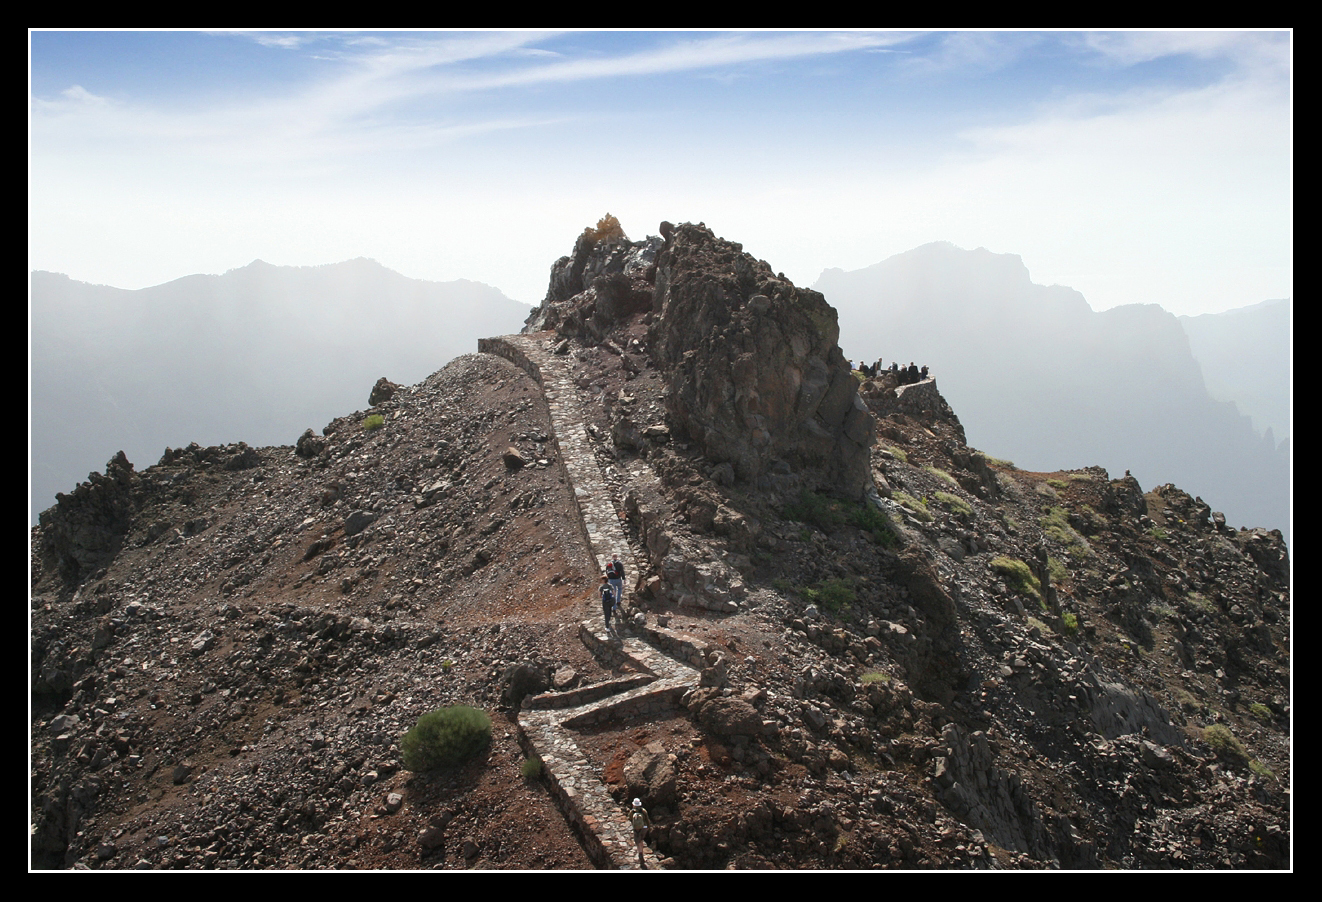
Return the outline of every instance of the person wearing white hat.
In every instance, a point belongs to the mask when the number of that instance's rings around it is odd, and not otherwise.
[[[632,803],[632,810],[630,814],[630,820],[633,828],[636,846],[638,852],[640,864],[644,863],[644,844],[652,826],[648,813],[643,806],[640,798],[633,798]]]

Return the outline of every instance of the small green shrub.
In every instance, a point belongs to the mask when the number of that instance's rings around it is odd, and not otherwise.
[[[812,604],[817,604],[834,613],[839,613],[858,599],[850,580],[837,578],[819,582],[812,586],[797,586],[794,590],[805,600]]]
[[[1275,776],[1269,767],[1250,756],[1242,744],[1227,727],[1221,724],[1214,724],[1205,728],[1203,732],[1204,741],[1212,748],[1220,759],[1233,766],[1246,767],[1253,773],[1262,777]]]
[[[782,513],[785,518],[815,526],[825,532],[831,531],[841,521],[836,514],[834,502],[828,496],[805,490],[800,495],[798,501],[785,506]]]
[[[983,453],[983,456],[988,464],[1004,468],[1014,468],[1014,463],[1009,460],[997,458]]]
[[[908,462],[908,457],[907,452],[899,448],[888,446],[883,446],[883,448],[899,460],[907,464]]]
[[[1260,702],[1254,702],[1249,707],[1249,711],[1254,717],[1263,722],[1271,722],[1273,718],[1273,713],[1269,707]]]
[[[992,570],[1002,575],[1011,588],[1036,600],[1041,603],[1041,589],[1040,584],[1026,563],[1018,559],[1005,556],[997,556],[991,563]]]
[[[838,500],[822,494],[805,490],[800,495],[798,501],[785,506],[781,513],[786,518],[814,526],[827,533],[843,525],[853,526],[871,534],[872,538],[880,544],[887,547],[893,546],[898,540],[885,514],[870,503],[850,503]]]
[[[1055,541],[1067,547],[1071,553],[1084,557],[1091,556],[1092,550],[1085,538],[1070,525],[1069,514],[1061,507],[1051,507],[1041,519],[1040,524],[1044,534]]]
[[[541,776],[543,768],[543,763],[539,757],[535,756],[531,756],[523,761],[520,768],[522,777],[527,780],[534,780]]]
[[[918,519],[924,522],[929,522],[933,519],[925,501],[914,497],[904,492],[895,492],[893,496],[894,500],[913,512]]]
[[[835,578],[819,583],[819,596],[822,603],[829,611],[837,612],[854,603],[858,597],[848,580]]]
[[[1035,628],[1044,636],[1052,634],[1054,631],[1043,621],[1030,615],[1027,619],[1027,625],[1031,628]]]
[[[862,685],[868,685],[879,682],[884,684],[890,682],[891,676],[884,672],[874,672],[863,673],[860,678]]]
[[[1061,617],[1061,621],[1067,635],[1072,636],[1076,635],[1078,631],[1078,620],[1075,614],[1067,611],[1062,613]]]
[[[939,491],[934,493],[935,500],[954,513],[963,516],[972,516],[973,510],[969,504],[957,496],[946,492]]]
[[[1048,556],[1048,569],[1051,581],[1055,584],[1061,584],[1071,578],[1070,572],[1066,565],[1057,558]]]
[[[459,705],[436,710],[422,716],[413,728],[406,733],[401,742],[404,765],[410,771],[423,772],[457,764],[479,753],[490,741],[490,719],[485,713],[472,707]]]
[[[1046,484],[1060,491],[1066,490],[1069,486],[1067,481],[1060,479],[1049,479]]]
[[[1148,530],[1148,535],[1153,538],[1160,541],[1165,541],[1168,539],[1168,535],[1166,531],[1158,527],[1154,527]]]
[[[1233,734],[1230,729],[1222,724],[1214,724],[1205,728],[1203,732],[1203,739],[1212,748],[1219,758],[1236,765],[1245,766],[1249,763],[1250,757],[1240,741]]]
[[[934,466],[929,465],[924,467],[925,471],[943,481],[953,487],[958,487],[958,482],[950,473]]]
[[[384,426],[385,421],[383,416],[379,414],[374,414],[367,417],[362,423],[362,427],[365,431],[372,432]]]

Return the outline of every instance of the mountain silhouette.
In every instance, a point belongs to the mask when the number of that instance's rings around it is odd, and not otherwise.
[[[959,410],[970,443],[1029,468],[1041,470],[1097,464],[1118,472],[1130,471],[1146,486],[1175,482],[1225,513],[1233,523],[1287,529],[1289,518],[1288,453],[1270,437],[1260,436],[1234,404],[1210,397],[1181,321],[1155,304],[1130,305],[1094,312],[1079,292],[1064,286],[1034,284],[1019,256],[963,249],[945,242],[929,244],[858,271],[826,270],[815,285],[839,311],[841,334],[850,338],[846,354],[928,365],[952,406]]]
[[[473,349],[479,336],[513,331],[529,309],[494,288],[466,280],[442,283],[410,279],[370,259],[312,267],[275,266],[259,260],[221,275],[192,275],[153,287],[133,291],[79,282],[57,273],[33,272],[31,297],[32,523],[59,491],[67,491],[121,448],[136,465],[154,464],[167,446],[242,440],[254,445],[292,444],[305,428],[319,428],[346,409],[365,406],[373,382],[382,375],[406,384],[421,380],[442,362]]]

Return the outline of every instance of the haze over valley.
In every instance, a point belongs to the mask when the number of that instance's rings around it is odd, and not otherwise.
[[[466,281],[439,283],[411,279],[362,258],[320,267],[280,267],[257,261],[221,275],[195,275],[136,292],[78,282],[56,273],[32,274],[32,472],[31,521],[54,502],[55,492],[68,492],[120,450],[139,468],[157,462],[165,448],[244,441],[253,446],[292,444],[307,427],[319,431],[333,418],[367,406],[370,388],[382,375],[405,385],[420,381],[457,355],[474,351],[478,337],[516,331],[529,308],[488,286]]]
[[[1034,284],[1021,258],[937,242],[854,272],[828,268],[815,285],[839,311],[843,351],[854,360],[927,364],[965,426],[971,445],[1039,472],[1100,464],[1117,476],[1130,470],[1146,489],[1170,481],[1200,496],[1236,525],[1289,529],[1289,302],[1268,303],[1220,314],[1177,318],[1156,304],[1127,305],[1096,313],[1072,288]],[[492,287],[469,281],[436,283],[414,280],[363,258],[320,267],[280,267],[257,261],[219,276],[196,275],[137,292],[81,283],[53,273],[33,273],[33,485],[30,520],[121,449],[137,467],[154,463],[166,447],[239,441],[255,446],[293,443],[300,433],[367,404],[367,394],[378,377],[412,385],[459,354],[472,352],[479,338],[517,331],[528,308]]]
[[[964,424],[971,444],[1029,469],[1044,471],[1099,464],[1118,477],[1128,470],[1146,487],[1173,482],[1225,513],[1231,523],[1288,530],[1290,505],[1288,424],[1289,396],[1289,301],[1274,302],[1214,315],[1177,318],[1156,303],[1125,305],[1095,312],[1080,293],[1066,286],[1034,284],[1021,258],[939,242],[923,246],[858,271],[826,270],[815,285],[838,309],[847,352],[871,362],[877,357],[928,366]]]

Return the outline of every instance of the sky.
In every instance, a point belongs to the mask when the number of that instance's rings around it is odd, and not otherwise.
[[[78,280],[134,290],[196,273],[221,273],[259,259],[278,265],[317,265],[368,256],[411,278],[483,281],[528,304],[543,298],[551,263],[569,252],[578,233],[610,211],[634,240],[657,232],[660,220],[702,222],[804,286],[828,267],[859,269],[934,240],[1020,255],[1035,282],[1075,287],[1097,311],[1125,303],[1158,303],[1177,315],[1216,312],[1293,295],[1292,33],[1288,31],[1117,32],[674,32],[30,31],[29,269],[62,272]]]

